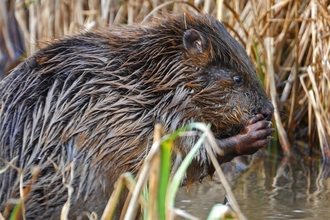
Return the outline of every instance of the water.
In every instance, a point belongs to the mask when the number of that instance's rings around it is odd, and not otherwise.
[[[266,219],[330,219],[330,178],[327,178],[330,172],[330,167],[321,163],[320,159],[314,160],[299,157],[285,158],[278,158],[274,155],[269,156],[256,157],[247,170],[243,171],[231,170],[230,172],[226,172],[226,176],[231,186],[236,199],[244,215],[251,220],[255,219],[259,220]],[[176,206],[201,219],[206,219],[213,205],[218,203],[222,203],[225,196],[225,192],[217,177],[211,185],[208,179],[205,179],[202,184],[196,184],[188,190],[185,188],[180,188],[177,198]],[[232,164],[226,164],[225,169],[236,167]]]

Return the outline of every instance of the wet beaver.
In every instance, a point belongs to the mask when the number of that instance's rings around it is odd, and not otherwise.
[[[162,123],[166,131],[170,132],[191,122],[200,122],[211,123],[218,144],[225,152],[225,156],[218,156],[218,162],[224,163],[239,155],[252,154],[269,143],[273,139],[268,136],[275,131],[270,125],[273,109],[257,76],[252,64],[243,48],[230,36],[221,23],[207,15],[191,15],[181,16],[167,15],[165,19],[155,19],[150,24],[115,27],[109,29],[84,33],[55,41],[20,64],[0,85],[0,159],[0,167],[4,167],[7,161],[14,159],[12,164],[23,170],[24,178],[23,187],[31,181],[31,167],[38,165],[41,171],[25,203],[27,219],[44,219],[59,218],[60,210],[68,197],[68,192],[62,181],[63,177],[70,178],[66,167],[73,161],[73,179],[71,184],[73,188],[70,213],[71,218],[78,216],[84,211],[94,211],[100,215],[113,189],[113,184],[121,173],[128,171],[135,173],[143,161],[151,145],[155,123]],[[3,212],[6,203],[12,198],[19,198],[19,176],[17,170],[10,168],[0,176],[0,211]],[[215,172],[210,164],[205,150],[201,149],[187,172],[188,181],[195,181]],[[195,137],[188,137],[178,143],[178,148],[184,156],[195,141]]]

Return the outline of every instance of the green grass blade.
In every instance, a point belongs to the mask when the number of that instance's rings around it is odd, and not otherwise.
[[[172,182],[170,187],[170,191],[168,195],[169,197],[169,207],[174,207],[176,193],[181,183],[181,181],[188,167],[196,154],[203,143],[206,137],[206,133],[203,133],[199,139],[190,151],[182,162],[175,174],[174,174]],[[201,125],[205,127],[206,125],[202,123],[193,123],[188,127],[193,128],[195,128],[199,129]]]
[[[161,143],[161,149],[160,174],[159,188],[158,195],[158,201],[159,215],[160,219],[165,219],[166,217],[166,208],[165,206],[166,196],[168,185],[171,168],[171,153],[173,146],[173,139],[171,138],[167,140],[166,140]]]

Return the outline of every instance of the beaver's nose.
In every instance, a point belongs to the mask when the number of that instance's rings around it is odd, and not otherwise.
[[[270,121],[272,118],[274,111],[274,107],[271,102],[269,102],[264,106],[263,106],[260,112],[263,116],[264,116],[265,120]]]

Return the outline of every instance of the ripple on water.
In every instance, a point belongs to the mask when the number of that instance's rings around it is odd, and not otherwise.
[[[323,165],[318,161],[306,163],[301,159],[296,158],[277,160],[270,156],[267,158],[257,158],[249,168],[248,170],[239,173],[235,172],[228,172],[226,175],[232,187],[233,192],[244,215],[249,219],[329,219],[330,213],[330,181],[327,177],[330,170],[329,166]],[[225,195],[222,185],[218,181],[214,181],[211,185],[206,178],[202,184],[196,184],[188,190],[183,187],[179,189],[176,202],[176,207],[180,208],[201,219],[205,219],[214,204],[223,202]]]

